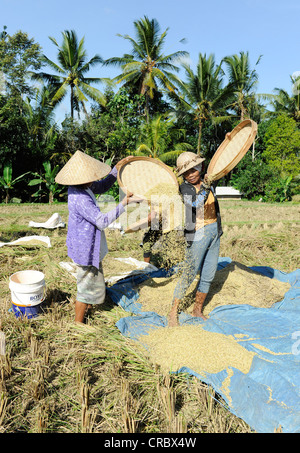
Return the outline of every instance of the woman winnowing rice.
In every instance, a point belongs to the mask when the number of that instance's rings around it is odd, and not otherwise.
[[[99,208],[94,194],[101,194],[107,192],[117,179],[118,168],[125,159],[120,160],[112,170],[109,166],[80,151],[76,152],[56,176],[56,182],[68,186],[68,205],[69,213],[67,239],[68,256],[77,264],[77,296],[75,304],[75,321],[83,323],[87,309],[94,305],[103,303],[105,298],[106,290],[102,266],[102,261],[108,251],[104,229],[123,213],[127,204],[139,201],[129,193],[110,211],[104,214]]]

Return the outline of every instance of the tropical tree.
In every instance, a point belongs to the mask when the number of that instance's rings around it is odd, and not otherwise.
[[[175,118],[171,118],[165,115],[157,114],[150,121],[143,124],[140,129],[140,135],[137,147],[135,151],[130,153],[134,155],[145,155],[153,158],[157,158],[170,165],[174,164],[179,154],[187,150],[191,151],[193,147],[187,143],[179,141],[184,135],[184,131],[177,129],[174,125]]]
[[[21,181],[29,172],[27,172],[21,175],[14,179],[13,180],[12,173],[12,166],[10,165],[5,165],[3,171],[3,175],[0,179],[0,185],[4,188],[6,193],[5,202],[8,203],[10,198],[10,192],[14,187],[16,183]]]
[[[283,178],[291,175],[294,177],[300,174],[300,160],[299,156],[300,142],[300,132],[296,122],[294,119],[285,114],[280,114],[274,119],[270,121],[264,137],[264,143],[265,147],[263,155],[269,165],[277,175]]]
[[[79,113],[81,107],[86,114],[86,103],[89,98],[100,104],[105,104],[105,98],[101,91],[90,85],[93,83],[99,83],[105,80],[104,78],[86,77],[86,75],[90,69],[103,61],[99,55],[96,55],[87,61],[87,53],[84,47],[84,37],[79,41],[74,30],[62,32],[63,40],[60,46],[53,37],[48,37],[57,48],[58,52],[57,56],[58,64],[52,61],[43,54],[43,61],[54,70],[58,73],[55,75],[43,72],[33,74],[33,79],[41,79],[52,84],[56,89],[52,99],[53,106],[61,102],[65,97],[69,89],[70,91],[70,104],[71,118],[74,119],[74,109]]]
[[[20,114],[23,114],[23,102],[25,97],[30,97],[33,93],[33,86],[29,83],[31,71],[35,71],[40,69],[42,64],[42,55],[40,45],[34,42],[34,40],[29,38],[28,34],[21,31],[19,31],[13,35],[9,35],[5,30],[0,35],[0,71],[4,76],[4,81],[2,81],[2,90],[18,107]]]
[[[294,119],[298,124],[300,121],[300,76],[296,77],[290,76],[292,84],[293,90],[292,88],[292,93],[291,97],[287,91],[279,88],[274,88],[275,95],[271,103],[274,109],[275,117],[279,114],[286,114]]]
[[[207,121],[220,122],[228,120],[229,116],[226,109],[230,102],[232,95],[232,85],[223,86],[223,79],[224,73],[220,64],[216,65],[214,54],[210,54],[208,57],[200,52],[195,73],[187,62],[182,64],[185,71],[186,77],[186,82],[180,82],[182,107],[188,112],[193,114],[193,116],[198,125],[198,132],[197,153],[201,154],[201,144],[202,130],[204,125]]]
[[[115,162],[119,160],[126,155],[129,150],[136,148],[136,142],[139,135],[139,127],[145,118],[140,114],[144,99],[139,95],[130,95],[124,87],[116,93],[110,89],[106,89],[105,94],[107,101],[105,107],[92,105],[90,114],[81,123],[74,121],[71,123],[70,118],[65,120],[62,124],[61,132],[56,143],[56,148],[57,152],[53,157],[57,163],[57,157],[62,165],[61,157],[67,157],[67,154],[73,154],[78,148],[103,161],[109,157]]]
[[[179,72],[179,67],[175,65],[176,61],[181,57],[188,55],[187,51],[177,51],[173,53],[165,55],[163,49],[168,31],[168,27],[161,35],[158,21],[155,19],[150,20],[146,15],[144,18],[134,22],[136,35],[135,39],[127,35],[117,35],[131,42],[132,48],[132,53],[123,55],[122,57],[113,57],[106,60],[103,65],[115,65],[121,67],[122,73],[116,76],[114,80],[118,83],[123,83],[128,86],[134,87],[138,93],[145,96],[147,101],[145,110],[147,117],[149,112],[149,103],[160,90],[175,91],[178,79],[175,73]]]
[[[51,86],[44,86],[36,87],[36,96],[33,104],[28,98],[24,104],[24,108],[26,112],[25,121],[28,130],[30,141],[29,139],[28,147],[32,152],[32,156],[34,159],[36,168],[38,168],[45,159],[48,158],[52,151],[58,134],[58,130],[54,115],[53,108],[51,101],[53,90]]]
[[[13,169],[14,174],[18,176],[29,170],[35,158],[31,153],[32,151],[29,146],[30,138],[26,123],[27,119],[27,111],[26,104],[32,100],[35,94],[35,88],[31,82],[30,77],[30,72],[40,70],[42,62],[41,61],[42,52],[40,46],[24,32],[20,31],[12,35],[8,34],[5,26],[3,31],[0,35],[0,147],[0,166],[4,167],[9,162]],[[25,189],[23,187],[21,192],[23,198]]]
[[[255,100],[255,89],[258,82],[258,75],[255,68],[251,70],[249,57],[249,53],[241,51],[239,55],[226,56],[223,60],[227,67],[229,82],[234,88],[234,101],[231,107],[239,116],[241,122],[249,115],[249,111]],[[261,55],[256,62],[255,67],[260,63]]]
[[[280,202],[291,201],[293,193],[293,175],[284,175],[286,176],[275,177],[269,181],[266,187],[266,192],[264,198],[263,196],[263,201]]]
[[[29,186],[39,185],[39,190],[32,195],[34,197],[38,197],[42,195],[46,192],[49,197],[49,203],[53,203],[55,195],[59,194],[65,189],[61,186],[55,182],[55,178],[60,168],[57,166],[51,167],[51,162],[47,161],[43,163],[44,170],[44,174],[42,176],[35,172],[32,172],[32,175],[37,177],[28,182]],[[46,189],[43,188],[42,184],[46,185]]]

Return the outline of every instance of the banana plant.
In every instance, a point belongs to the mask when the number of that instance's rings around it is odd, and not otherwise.
[[[3,176],[0,177],[0,185],[4,188],[6,192],[5,203],[8,203],[10,199],[10,193],[9,193],[14,187],[16,183],[21,181],[29,172],[27,172],[21,175],[14,179],[12,177],[12,166],[8,165],[5,165],[3,171]]]
[[[59,170],[59,166],[55,166],[52,170],[50,161],[43,162],[44,172],[42,176],[35,172],[30,173],[37,177],[31,180],[28,184],[29,186],[40,185],[39,189],[31,196],[36,197],[42,195],[45,191],[42,185],[44,183],[48,191],[49,197],[49,203],[53,203],[55,195],[57,195],[62,192],[63,188],[55,182],[55,178]]]
[[[292,184],[293,176],[291,175],[280,179],[281,191],[280,198],[280,202],[289,201],[290,201],[292,197],[291,196],[292,190],[291,192],[292,187],[291,182]]]

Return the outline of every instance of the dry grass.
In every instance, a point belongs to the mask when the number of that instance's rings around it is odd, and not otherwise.
[[[221,256],[229,256],[234,260],[242,263],[248,266],[268,266],[276,268],[286,272],[290,272],[299,267],[300,263],[299,251],[300,239],[300,203],[270,204],[255,202],[230,201],[221,201],[221,211],[223,223],[224,234],[221,241]]]
[[[210,388],[196,379],[186,375],[170,375],[150,362],[142,346],[123,337],[115,326],[117,320],[128,314],[107,299],[101,310],[95,309],[84,326],[73,323],[76,280],[59,266],[59,261],[68,261],[65,243],[66,230],[37,230],[28,227],[28,221],[44,222],[55,212],[59,212],[63,220],[67,221],[67,205],[0,205],[0,241],[10,241],[26,235],[48,235],[51,239],[52,248],[35,245],[0,247],[0,293],[1,297],[0,314],[0,330],[5,333],[6,353],[0,360],[0,432],[56,432],[63,433],[84,432],[129,433],[146,432],[150,433],[251,432],[250,427],[223,407],[219,396]],[[263,205],[256,203],[227,201],[221,203],[224,232],[221,242],[221,254],[247,265],[267,265],[289,272],[299,266],[299,204]],[[43,315],[31,321],[17,319],[8,310],[11,305],[8,283],[11,273],[26,269],[36,269],[44,272],[47,286],[47,292]],[[126,267],[117,267],[113,257],[132,257],[142,260],[142,251],[140,247],[141,232],[122,237],[118,232],[107,232],[110,255],[108,256],[106,277]]]

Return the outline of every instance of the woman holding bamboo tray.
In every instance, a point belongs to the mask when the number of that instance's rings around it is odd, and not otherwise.
[[[192,152],[184,152],[177,158],[177,175],[182,176],[184,181],[180,186],[180,192],[182,196],[185,207],[185,218],[184,233],[187,244],[185,258],[179,279],[174,291],[171,311],[168,316],[168,324],[170,328],[178,325],[178,310],[181,302],[198,273],[200,274],[193,311],[192,315],[206,320],[207,319],[203,314],[203,305],[210,288],[211,283],[214,278],[217,268],[219,255],[220,239],[222,231],[220,212],[218,203],[210,176],[205,175],[203,180],[201,179],[204,159]]]
[[[75,322],[83,322],[87,309],[94,305],[103,303],[105,298],[106,290],[102,266],[102,261],[108,251],[104,229],[123,213],[127,204],[140,201],[133,197],[131,193],[127,194],[119,204],[109,212],[103,214],[99,208],[94,194],[99,194],[107,192],[117,179],[118,168],[124,160],[123,159],[112,169],[107,165],[80,151],[74,154],[56,176],[56,182],[68,186],[68,205],[69,213],[67,239],[68,256],[77,264],[77,296],[75,304]]]

